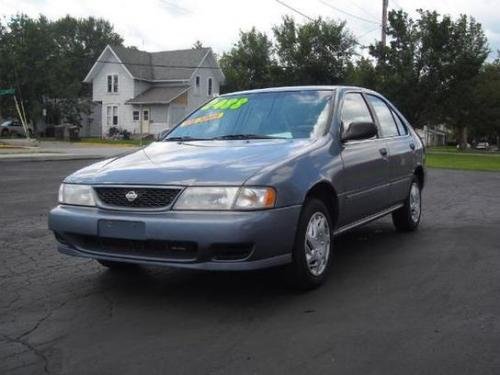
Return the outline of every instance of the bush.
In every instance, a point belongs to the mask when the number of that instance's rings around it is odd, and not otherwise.
[[[109,129],[108,136],[110,138],[116,139],[120,139],[129,140],[132,133],[127,130],[114,126]]]

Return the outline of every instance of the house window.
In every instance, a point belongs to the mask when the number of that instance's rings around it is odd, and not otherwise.
[[[138,111],[133,111],[133,121],[139,121],[140,112]]]
[[[111,126],[112,122],[112,108],[111,106],[107,106],[107,111],[106,124],[109,126]]]
[[[145,122],[149,121],[149,110],[144,110],[143,113],[143,117],[144,121],[147,121]]]
[[[118,125],[118,108],[117,106],[113,106],[113,124],[114,126]]]
[[[195,79],[195,94],[199,94],[200,92],[200,76],[196,76]]]
[[[109,126],[114,126],[118,125],[118,106],[107,106],[107,110],[106,115],[107,113],[106,120],[106,124]]]
[[[207,92],[208,96],[212,96],[212,78],[209,78],[208,81],[208,90]]]
[[[110,93],[117,93],[118,91],[118,75],[116,74],[112,75],[108,75],[107,78],[107,92]]]

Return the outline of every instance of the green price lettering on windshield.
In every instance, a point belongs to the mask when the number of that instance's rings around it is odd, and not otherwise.
[[[248,102],[248,98],[242,97],[244,98],[229,98],[227,99],[223,98],[212,101],[203,107],[202,106],[202,110],[227,110],[225,109],[237,110]]]

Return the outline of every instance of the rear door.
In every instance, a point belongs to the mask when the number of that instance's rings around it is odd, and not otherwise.
[[[342,179],[345,195],[342,215],[339,219],[339,225],[346,225],[380,211],[387,206],[389,190],[389,169],[386,144],[384,138],[378,138],[343,142],[341,154],[344,165]],[[344,96],[341,106],[341,116],[342,126],[346,127],[353,122],[376,122],[361,92],[348,92]]]
[[[381,135],[385,140],[387,146],[389,158],[389,167],[390,197],[389,205],[393,205],[405,199],[408,193],[412,174],[413,174],[414,156],[415,145],[412,138],[409,134],[408,130],[402,121],[396,113],[384,99],[378,96],[369,94],[367,97],[369,104],[371,105],[380,125]]]

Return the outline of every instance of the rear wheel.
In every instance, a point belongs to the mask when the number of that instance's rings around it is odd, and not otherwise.
[[[300,289],[305,290],[311,289],[319,286],[324,282],[331,267],[333,235],[333,223],[329,212],[326,206],[321,200],[315,199],[311,199],[306,201],[302,210],[297,230],[293,254],[293,261],[290,267],[290,275],[292,283]]]
[[[421,214],[421,190],[420,186],[416,177],[414,177],[412,181],[407,199],[405,201],[404,206],[397,210],[393,212],[392,216],[393,222],[397,230],[404,231],[412,231],[416,230],[420,222]]]

